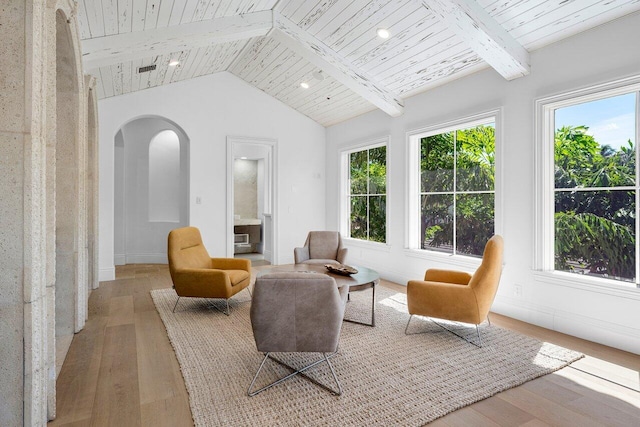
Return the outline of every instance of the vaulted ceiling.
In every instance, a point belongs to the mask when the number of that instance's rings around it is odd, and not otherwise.
[[[328,126],[377,108],[393,116],[402,115],[403,99],[483,68],[491,67],[505,79],[511,80],[531,73],[528,52],[640,9],[639,0],[78,0],[80,28],[85,71],[98,77],[98,98],[107,98],[223,71],[228,71],[321,124]],[[380,28],[388,29],[390,37],[385,40],[376,34]],[[140,73],[139,68],[156,65],[153,71]],[[300,87],[303,82],[309,84],[307,89]]]

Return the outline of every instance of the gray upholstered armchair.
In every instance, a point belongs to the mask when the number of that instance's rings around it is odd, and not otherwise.
[[[328,390],[337,395],[342,393],[341,386],[329,360],[337,351],[348,291],[348,286],[338,287],[334,279],[327,275],[318,273],[281,272],[268,274],[258,277],[255,284],[250,314],[252,327],[257,349],[265,355],[248,389],[248,395],[253,396],[298,374],[326,360],[337,387],[336,391],[322,384],[312,381],[317,385]],[[292,373],[254,391],[251,390],[268,358],[290,369]],[[289,352],[322,353],[323,357],[302,368],[294,368],[271,356],[272,352]]]
[[[348,249],[342,247],[341,237],[339,232],[329,231],[310,231],[303,247],[294,249],[294,258],[296,264],[344,264]]]

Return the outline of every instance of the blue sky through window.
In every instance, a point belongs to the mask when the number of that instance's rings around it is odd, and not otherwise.
[[[588,133],[592,135],[600,145],[609,145],[616,149],[626,144],[629,139],[635,144],[636,109],[636,92],[617,96],[558,109],[555,112],[555,125],[556,129],[566,126],[577,126],[584,125],[589,128]]]

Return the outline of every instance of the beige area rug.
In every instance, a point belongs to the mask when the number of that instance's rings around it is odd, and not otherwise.
[[[339,353],[331,359],[343,389],[342,396],[335,396],[302,378],[294,378],[252,397],[247,397],[247,389],[263,357],[256,349],[249,320],[250,296],[246,290],[231,300],[232,312],[230,318],[210,307],[211,300],[181,298],[176,314],[171,312],[177,297],[172,289],[152,290],[152,296],[176,353],[188,391],[195,426],[421,426],[450,412],[559,369],[582,357],[580,353],[546,343],[494,326],[481,325],[484,347],[478,348],[456,337],[429,321],[414,317],[409,332],[429,331],[425,334],[405,335],[404,330],[408,318],[405,295],[377,287],[376,328],[347,322],[343,324]],[[371,304],[371,290],[353,293],[345,317],[367,320]],[[290,372],[269,360],[256,384],[256,388]],[[306,373],[329,386],[334,387],[326,364],[322,363]],[[300,363],[299,355],[278,354],[292,364]],[[475,327],[465,330],[475,338]],[[317,356],[308,353],[305,358]]]

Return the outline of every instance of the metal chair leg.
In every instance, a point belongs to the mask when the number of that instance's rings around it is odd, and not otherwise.
[[[466,337],[459,334],[453,330],[448,328],[434,320],[433,318],[427,318],[432,322],[441,328],[471,344],[479,348],[483,348],[482,340],[479,328],[479,325],[475,325],[477,337],[477,343],[470,340]],[[408,327],[413,315],[411,315],[406,325],[405,330],[405,335],[411,335],[420,334],[429,332],[430,331],[416,332],[412,333],[408,333]]]
[[[179,301],[181,297],[179,295],[178,298],[175,304],[173,309],[173,313],[175,313],[175,310]]]
[[[259,368],[254,377],[248,389],[247,394],[251,397],[257,395],[257,394],[283,382],[299,374],[302,377],[316,385],[336,395],[342,395],[342,389],[329,358],[337,354],[337,352],[329,354],[323,353],[323,358],[316,361],[299,369],[293,367],[271,356],[270,357],[270,352],[267,352],[261,363]],[[252,391],[253,386],[267,359],[270,359],[293,372],[257,390]],[[328,364],[337,387],[337,391],[304,374],[305,371],[323,362]]]
[[[408,331],[409,324],[413,316],[414,315],[410,315],[410,316],[406,325],[405,330],[405,335],[409,335],[407,331]]]
[[[230,310],[229,303],[229,299],[225,299],[226,305],[226,311],[220,308],[215,304],[212,304],[208,307],[213,308],[226,315],[226,316],[230,316]]]
[[[270,387],[271,386],[275,385],[275,383],[273,383],[268,386],[254,392],[251,391],[256,380],[264,365],[266,361],[269,357],[270,352],[266,352],[264,357],[249,387],[247,393],[249,397],[253,396]]]
[[[470,340],[466,337],[459,334],[451,329],[450,329],[430,318],[431,321],[438,326],[454,335],[475,346],[479,348],[482,348],[482,342],[478,325],[475,325],[478,338],[478,343],[476,343]]]
[[[332,392],[337,395],[341,395],[342,393],[342,389],[336,374],[330,361],[326,354],[327,353],[323,353],[324,358],[328,365],[330,369],[335,382],[338,388],[338,392]]]

